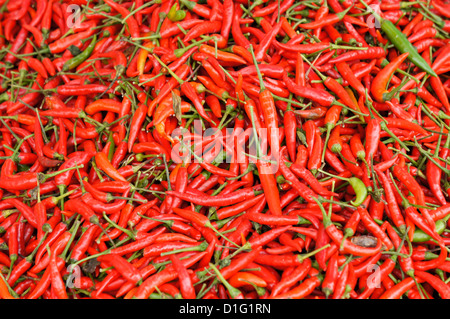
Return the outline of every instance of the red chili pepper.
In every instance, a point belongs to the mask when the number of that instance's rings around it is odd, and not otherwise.
[[[283,80],[290,91],[295,94],[305,98],[310,99],[316,102],[322,106],[330,106],[334,103],[335,99],[332,95],[325,91],[313,88],[310,88],[298,85],[286,75],[284,75]]]
[[[138,270],[131,264],[127,260],[120,256],[115,254],[108,254],[97,257],[97,260],[102,263],[103,262],[114,267],[124,278],[133,283],[138,283],[142,278],[142,277]]]
[[[311,294],[311,292],[319,286],[321,282],[320,281],[317,277],[318,276],[313,276],[311,277],[306,279],[300,284],[294,288],[282,294],[277,295],[279,296],[274,297],[274,299],[302,299]]]
[[[284,114],[284,119],[283,117],[284,122],[288,153],[289,153],[289,157],[292,161],[295,160],[296,156],[296,139],[297,123],[294,112],[293,113],[292,109],[288,108],[288,109]]]
[[[386,89],[388,82],[390,78],[403,62],[407,58],[409,54],[407,52],[400,55],[383,68],[376,76],[373,81],[371,87],[371,92],[375,100],[379,102],[384,102],[384,94],[388,92]]]
[[[134,295],[135,298],[140,299],[147,299],[154,290],[158,286],[165,282],[168,282],[176,278],[177,278],[178,274],[170,264],[162,271],[149,277],[144,281],[142,285],[139,286]],[[205,253],[201,252],[187,259],[182,261],[185,267],[190,267],[201,259]]]
[[[136,20],[125,7],[110,0],[106,0],[105,3],[107,4],[113,9],[119,13],[122,17],[122,18],[126,18],[126,23],[128,27],[128,30],[132,37],[133,38],[139,38],[140,34],[140,32],[137,21]]]

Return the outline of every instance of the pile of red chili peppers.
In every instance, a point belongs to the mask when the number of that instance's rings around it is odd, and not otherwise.
[[[448,158],[450,150],[450,4],[443,0],[398,1],[394,0],[132,0],[0,0],[0,211],[0,299],[307,299],[450,299],[450,170]],[[175,133],[182,128],[190,134],[182,139]]]

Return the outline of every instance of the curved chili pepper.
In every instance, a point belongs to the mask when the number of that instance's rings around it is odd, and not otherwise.
[[[132,38],[139,38],[140,34],[140,32],[137,21],[136,20],[133,16],[131,16],[129,11],[123,6],[112,1],[108,0],[104,2],[109,5],[112,9],[116,10],[123,17],[121,18],[126,18],[126,23],[127,25]]]
[[[136,283],[143,279],[142,277],[137,269],[133,265],[128,262],[122,257],[118,255],[114,254],[105,254],[107,255],[102,255],[96,258],[100,262],[104,262],[114,267],[124,278],[133,283]]]
[[[371,92],[375,99],[379,102],[384,102],[384,94],[388,92],[386,89],[388,81],[393,74],[403,62],[409,55],[409,52],[405,52],[397,57],[393,60],[380,71],[373,80],[371,88]]]

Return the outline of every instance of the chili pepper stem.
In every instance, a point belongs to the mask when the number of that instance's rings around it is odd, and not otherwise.
[[[242,295],[241,291],[238,289],[229,284],[227,280],[225,279],[217,268],[214,264],[210,263],[208,267],[212,268],[220,282],[225,286],[230,294],[231,298],[235,299],[237,296]]]
[[[184,248],[179,249],[161,253],[160,255],[163,256],[165,256],[178,253],[192,251],[204,251],[208,247],[208,243],[205,241],[203,241],[200,245],[192,247]]]

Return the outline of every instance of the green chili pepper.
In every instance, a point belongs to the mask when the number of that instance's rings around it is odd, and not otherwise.
[[[108,142],[111,142],[109,150],[108,157],[109,161],[111,161],[114,155],[115,151],[115,145],[116,147],[113,137],[112,133],[111,131],[108,137]]]
[[[183,10],[177,10],[177,4],[175,3],[171,8],[167,16],[167,17],[170,21],[175,22],[183,20],[186,16],[186,12]]]
[[[368,195],[368,191],[366,186],[362,180],[356,177],[345,178],[345,177],[334,175],[324,171],[320,169],[318,169],[318,171],[323,173],[331,177],[332,177],[348,182],[352,187],[356,195],[354,200],[350,201],[351,204],[356,207],[362,204],[366,199]]]
[[[431,236],[430,236],[422,230],[418,228],[414,231],[413,239],[412,242],[419,243],[426,242],[432,240]],[[443,219],[436,221],[435,225],[435,229],[436,231],[439,235],[443,233],[446,227],[448,217],[443,218]]]
[[[364,202],[367,197],[368,193],[367,188],[361,179],[354,177],[352,177],[348,179],[349,184],[351,185],[355,192],[356,196],[354,200],[350,203],[356,207],[360,205]]]
[[[436,77],[437,75],[431,67],[418,52],[411,42],[409,42],[407,38],[391,21],[384,19],[372,10],[370,10],[376,19],[380,22],[380,26],[388,38],[391,43],[402,53],[409,52],[408,58],[411,62],[424,71],[431,75]],[[362,0],[360,1],[368,8],[370,7]]]
[[[67,71],[72,69],[76,67],[82,63],[88,58],[90,57],[95,47],[96,43],[97,36],[95,34],[93,38],[89,45],[84,51],[65,62],[62,68],[62,71]]]
[[[402,53],[409,52],[408,59],[418,67],[429,74],[433,76],[437,76],[433,69],[431,67],[423,58],[418,52],[411,42],[409,42],[407,38],[391,21],[382,19],[381,24],[381,28],[385,33],[392,44]]]

